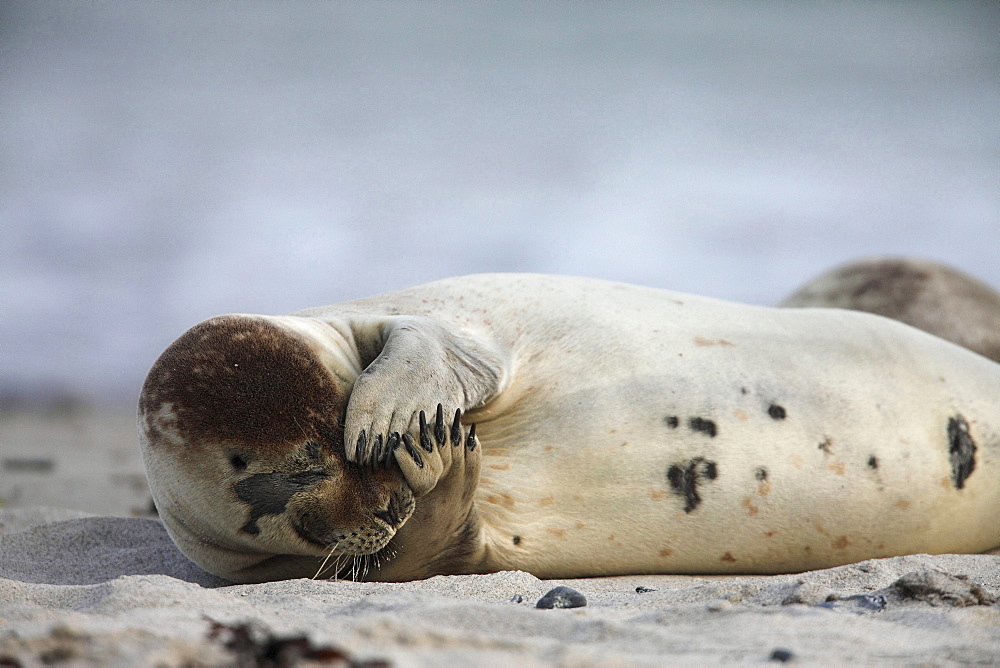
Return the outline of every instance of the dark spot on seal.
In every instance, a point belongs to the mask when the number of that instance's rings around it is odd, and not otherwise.
[[[792,660],[795,656],[793,652],[787,649],[781,648],[775,648],[771,653],[768,660],[771,661],[784,663]]]
[[[741,387],[741,394],[746,395],[749,393],[746,387]]]
[[[330,476],[319,469],[312,469],[307,471],[288,474],[280,472],[260,473],[251,475],[234,484],[233,489],[240,500],[250,506],[251,511],[249,521],[241,528],[244,532],[253,534],[260,533],[256,521],[262,516],[280,514],[284,512],[291,497],[298,493],[310,491]]]
[[[673,492],[679,496],[683,497],[685,501],[684,509],[686,513],[692,512],[702,501],[697,489],[699,478],[713,480],[717,478],[718,472],[716,463],[700,457],[691,460],[684,464],[674,464],[667,470],[667,477]]]
[[[704,419],[699,417],[694,417],[689,420],[689,426],[693,431],[702,432],[713,438],[717,435],[717,429],[716,425],[713,421]]]
[[[668,427],[672,429],[679,427],[679,418],[676,416],[669,416],[665,418],[665,422]]]
[[[867,466],[873,470],[877,470],[879,465],[878,458],[872,454],[867,461]]]
[[[516,545],[520,545],[521,541],[522,540],[520,536],[513,536],[512,542],[516,547]]]
[[[952,478],[956,489],[962,489],[965,482],[975,469],[975,459],[976,445],[971,437],[968,424],[962,415],[957,415],[948,421],[947,431],[949,444],[949,451],[952,469]]]
[[[238,454],[235,454],[230,457],[230,464],[234,470],[240,472],[244,471],[248,467],[248,463],[244,457]]]
[[[828,455],[832,454],[831,449],[832,441],[829,437],[825,437],[823,442],[819,443],[817,447],[821,450]]]
[[[564,586],[557,586],[545,594],[536,604],[536,608],[544,609],[563,608],[572,608],[583,607],[587,605],[586,597],[581,593],[571,588]]]
[[[768,476],[768,473],[765,467],[758,467],[755,471],[755,478],[759,481],[763,482],[767,480]]]
[[[768,413],[771,418],[775,420],[784,420],[786,417],[786,413],[785,409],[781,406],[776,404],[771,404],[768,409]]]

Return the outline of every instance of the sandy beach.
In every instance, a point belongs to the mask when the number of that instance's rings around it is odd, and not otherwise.
[[[177,550],[151,511],[129,414],[75,410],[4,414],[0,524],[0,666],[79,665],[122,666],[153,665],[504,665],[537,666],[752,664],[774,662],[805,664],[951,665],[996,664],[1000,659],[1000,555],[919,555],[875,560],[802,574],[756,577],[638,576],[544,581],[522,572],[442,577],[411,583],[362,583],[305,579],[254,585],[231,585],[199,569]],[[585,607],[538,609],[536,603],[560,584],[585,596]]]

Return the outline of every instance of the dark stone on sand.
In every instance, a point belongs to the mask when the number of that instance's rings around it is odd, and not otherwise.
[[[573,608],[586,606],[587,602],[585,596],[579,592],[571,588],[564,586],[558,586],[548,592],[537,602],[536,607],[542,609],[565,608]]]
[[[781,648],[775,648],[771,653],[769,657],[769,661],[780,662],[788,662],[794,658],[794,653],[789,650]]]

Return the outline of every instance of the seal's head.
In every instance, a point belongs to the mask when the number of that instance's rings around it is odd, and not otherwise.
[[[214,318],[193,327],[167,348],[150,370],[140,395],[138,425],[148,479],[158,511],[173,540],[188,557],[210,572],[240,582],[309,576],[318,571],[323,558],[332,556],[335,562],[357,556],[385,553],[392,537],[413,512],[414,498],[398,470],[363,468],[344,459],[343,422],[348,395],[359,372],[360,360],[347,335],[325,322],[309,318],[229,315]]]

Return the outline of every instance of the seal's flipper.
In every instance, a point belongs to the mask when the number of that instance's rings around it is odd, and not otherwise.
[[[394,451],[395,459],[415,498],[423,497],[433,490],[438,496],[450,494],[456,502],[466,503],[470,501],[472,492],[478,484],[480,451],[475,433],[475,423],[465,432],[460,420],[460,411],[456,410],[455,419],[451,426],[445,429],[442,418],[442,405],[438,404],[438,422],[448,434],[442,434],[442,438],[432,438],[424,413],[420,413],[422,429],[419,444],[408,434],[403,435],[398,446]],[[455,488],[450,492],[445,490]]]
[[[374,465],[381,459],[376,443],[399,439],[409,433],[418,449],[427,438],[427,434],[421,434],[419,415],[439,414],[435,409],[440,405],[445,414],[454,414],[456,410],[463,412],[481,405],[499,393],[506,384],[504,356],[489,343],[476,339],[434,320],[416,317],[402,317],[383,320],[375,329],[384,343],[378,354],[357,379],[348,402],[345,423],[345,450],[348,461]],[[370,326],[358,326],[357,330],[373,331]],[[440,433],[444,429],[435,425],[435,432]],[[355,337],[363,338],[365,331]]]

